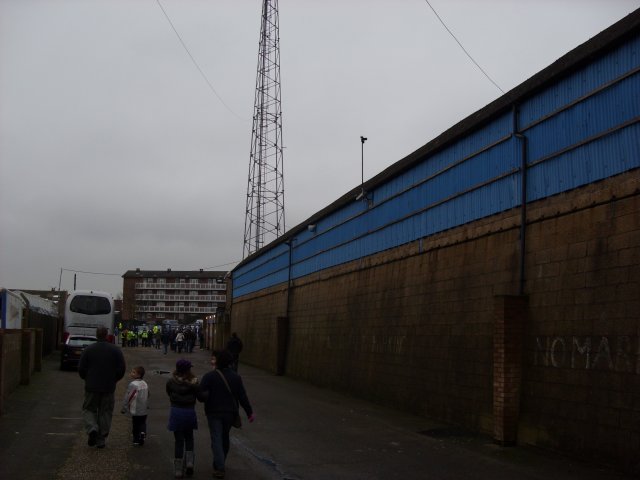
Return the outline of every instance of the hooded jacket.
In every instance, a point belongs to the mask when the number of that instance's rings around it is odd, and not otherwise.
[[[170,399],[171,405],[175,407],[186,408],[193,408],[196,402],[199,390],[199,382],[197,377],[187,378],[175,372],[174,372],[166,384],[166,391]]]

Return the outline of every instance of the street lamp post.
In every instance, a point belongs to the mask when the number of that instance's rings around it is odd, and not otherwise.
[[[361,142],[361,181],[362,191],[365,191],[363,190],[364,176],[364,144],[366,140],[367,142],[367,138],[363,136],[360,136]]]

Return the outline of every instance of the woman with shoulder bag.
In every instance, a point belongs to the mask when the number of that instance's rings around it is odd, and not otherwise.
[[[225,472],[225,460],[228,454],[230,446],[229,435],[231,428],[234,424],[239,413],[239,404],[243,408],[250,422],[254,421],[255,417],[244,387],[241,377],[230,368],[233,363],[233,357],[228,351],[213,351],[211,362],[214,369],[203,376],[200,387],[201,391],[200,398],[204,403],[211,439],[213,458],[213,478],[224,478]]]

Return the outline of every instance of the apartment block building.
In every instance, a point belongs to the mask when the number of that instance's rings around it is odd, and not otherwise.
[[[136,269],[127,271],[123,276],[123,292],[122,321],[127,322],[142,322],[150,324],[161,323],[166,320],[176,320],[181,324],[189,324],[213,314],[226,304],[226,289],[225,276],[227,272],[221,271],[193,271],[149,270]]]

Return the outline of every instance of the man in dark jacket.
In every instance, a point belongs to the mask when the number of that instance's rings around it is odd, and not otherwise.
[[[85,396],[83,406],[83,418],[88,436],[88,445],[100,448],[105,448],[105,438],[110,430],[115,402],[114,395],[116,384],[124,375],[126,368],[125,361],[121,349],[107,341],[108,329],[99,326],[96,331],[97,342],[87,347],[83,352],[79,362],[78,371],[81,378],[85,380]]]
[[[242,342],[235,332],[233,332],[226,346],[227,351],[231,354],[233,358],[233,362],[231,368],[236,372],[238,371],[239,355],[243,348],[243,344]]]
[[[162,329],[161,336],[161,341],[163,345],[164,353],[166,356],[168,349],[168,347],[170,343],[170,333],[168,329],[168,328],[163,327]]]
[[[213,351],[212,356],[212,365],[214,369],[203,376],[200,385],[201,391],[198,399],[204,403],[211,439],[213,458],[214,478],[224,478],[225,462],[230,446],[229,433],[235,419],[239,412],[238,404],[242,406],[250,422],[254,421],[255,417],[247,396],[241,377],[230,368],[233,359],[230,353],[226,351]]]

